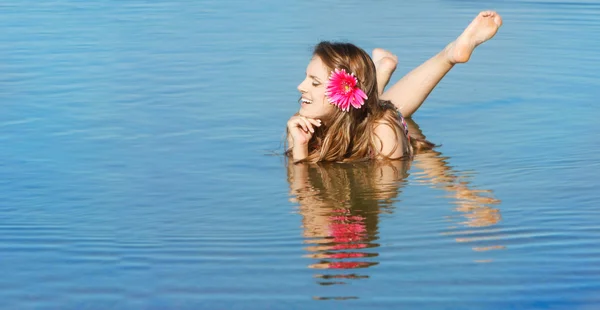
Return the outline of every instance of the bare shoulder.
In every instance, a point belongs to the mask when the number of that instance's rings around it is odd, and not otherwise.
[[[402,139],[398,137],[397,133],[392,124],[384,120],[380,120],[375,123],[373,128],[375,136],[375,146],[377,150],[379,155],[383,155],[387,156],[391,158],[399,158],[403,156],[403,150]]]
[[[391,134],[393,135],[395,131],[392,124],[385,120],[379,120],[373,123],[373,128],[376,134],[380,135]]]

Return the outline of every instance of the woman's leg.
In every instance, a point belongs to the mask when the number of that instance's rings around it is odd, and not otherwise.
[[[384,91],[392,75],[396,68],[398,60],[397,61],[397,56],[386,50],[379,48],[375,48],[372,52],[372,58],[375,64],[376,70],[376,75],[378,90],[378,94],[380,98]]]
[[[456,63],[466,63],[476,47],[494,36],[502,23],[500,15],[492,11],[484,11],[479,14],[456,40],[448,45],[436,55],[410,72],[381,95],[381,99],[390,100],[402,113],[404,117],[410,117],[421,105],[434,88]],[[377,48],[373,54],[373,59],[376,65],[379,90],[383,90],[395,68],[397,60],[393,54]]]

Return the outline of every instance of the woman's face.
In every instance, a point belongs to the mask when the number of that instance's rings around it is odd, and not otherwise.
[[[319,119],[331,114],[336,107],[329,103],[325,95],[328,79],[328,70],[319,56],[314,56],[311,60],[306,70],[306,76],[302,83],[298,85],[298,89],[301,93],[301,97],[300,101],[301,107],[299,111],[300,115],[311,118]]]

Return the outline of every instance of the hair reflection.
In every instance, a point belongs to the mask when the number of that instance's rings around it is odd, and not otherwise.
[[[375,258],[378,254],[372,249],[377,247],[378,221],[380,212],[390,212],[394,198],[398,195],[400,181],[406,177],[407,162],[392,161],[390,162],[365,162],[350,164],[323,163],[311,164],[305,163],[288,165],[288,176],[294,201],[299,202],[299,212],[302,216],[302,223],[305,240],[309,245],[306,249],[311,253],[307,256],[317,261],[308,267],[318,269],[337,269],[337,270],[366,268],[376,264]],[[358,278],[369,277],[355,272],[348,274],[341,272],[335,275],[320,275],[323,279]],[[319,282],[323,284],[334,284],[337,282]]]
[[[459,221],[458,228],[475,229],[494,225],[501,220],[498,209],[491,207],[500,202],[491,196],[491,191],[473,189],[469,181],[469,174],[454,170],[448,163],[448,158],[443,156],[439,151],[433,150],[415,155],[414,161],[373,161],[348,164],[324,163],[288,163],[288,181],[290,185],[292,200],[299,204],[298,210],[302,217],[302,227],[309,258],[314,260],[308,267],[316,269],[329,269],[328,274],[317,274],[321,285],[343,284],[347,279],[363,279],[369,277],[364,269],[377,264],[378,223],[380,214],[391,212],[412,164],[416,180],[445,191],[454,198],[454,202],[463,219]],[[417,125],[409,118],[408,123],[411,136],[425,138]],[[477,251],[501,248],[498,244],[472,248]],[[477,238],[457,238],[457,242],[479,242]],[[471,233],[462,231],[454,234]]]

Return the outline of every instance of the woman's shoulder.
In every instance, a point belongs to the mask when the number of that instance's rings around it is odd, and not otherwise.
[[[397,128],[401,132],[408,137],[408,125],[401,112],[391,101],[384,101],[379,102],[383,110],[382,116],[373,123],[374,128],[381,127],[381,125],[385,125],[392,128],[392,129]],[[384,130],[383,128],[379,130]]]
[[[403,152],[404,148],[402,144],[403,139],[401,139],[398,136],[397,124],[385,119],[380,119],[374,123],[374,127],[373,131],[375,136],[374,142],[374,146],[378,154],[385,156],[389,158],[399,158],[403,156]]]
[[[372,126],[373,126],[373,132],[378,136],[381,138],[391,135],[395,135],[396,130],[395,129],[395,124],[394,123],[382,118],[374,122]]]
[[[372,122],[373,130],[385,131],[389,130],[393,130],[399,125],[401,125],[403,119],[400,111],[395,108],[392,104],[391,107],[385,106],[385,102],[383,103],[384,107],[383,113],[381,113],[379,117]]]
[[[385,117],[375,120],[372,124],[374,133],[381,138],[385,137],[390,136],[394,137],[396,132],[397,123]]]
[[[381,116],[372,123],[373,128],[375,147],[378,153],[389,158],[399,158],[404,156],[405,145],[404,144],[406,140],[401,135],[407,135],[407,129],[403,118],[400,112],[390,102],[390,106],[385,106],[387,102],[383,102],[385,109]]]

